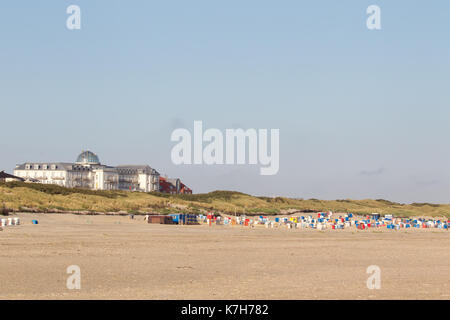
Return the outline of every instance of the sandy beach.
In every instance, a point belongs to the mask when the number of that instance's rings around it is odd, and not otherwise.
[[[19,226],[4,227],[0,234],[0,299],[446,299],[450,299],[450,232],[436,229],[400,230],[314,230],[249,228],[240,226],[187,226],[147,224],[140,215],[133,220],[125,216],[87,216],[67,214],[23,214],[16,215],[23,223]],[[67,269],[72,264],[81,268],[81,290],[70,290],[66,287]],[[372,264],[381,268],[381,290],[368,290],[366,283],[369,276],[365,271]],[[38,219],[39,225],[31,225],[31,219]]]

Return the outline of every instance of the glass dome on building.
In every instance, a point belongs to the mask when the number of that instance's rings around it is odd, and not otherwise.
[[[101,164],[97,155],[90,151],[83,151],[78,157],[76,161],[77,164]]]

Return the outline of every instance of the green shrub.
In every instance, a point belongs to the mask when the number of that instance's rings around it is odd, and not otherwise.
[[[94,190],[79,188],[68,188],[56,185],[51,184],[29,183],[22,182],[16,181],[11,182],[1,182],[0,186],[4,186],[10,188],[20,188],[18,187],[26,188],[52,195],[66,195],[75,194],[94,195],[109,198],[116,198],[125,196],[122,192],[118,191],[114,191]]]
[[[152,192],[149,194],[156,196],[166,198],[179,199],[187,201],[190,201],[206,203],[211,203],[215,200],[229,201],[234,197],[232,196],[247,195],[239,192],[229,191],[213,191],[213,192],[202,194],[170,194],[158,192]]]

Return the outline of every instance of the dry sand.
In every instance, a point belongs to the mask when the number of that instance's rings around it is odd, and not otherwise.
[[[132,221],[127,217],[105,216],[85,216],[54,214],[19,214],[23,225],[3,228],[0,232],[0,299],[446,299],[450,299],[450,232],[435,229],[390,231],[386,229],[365,231],[347,230],[329,230],[325,231],[252,228],[237,226],[191,226],[153,225],[145,223],[141,216]],[[81,290],[66,289],[67,269],[71,264],[81,267]],[[381,268],[381,290],[368,290],[366,268],[374,264]],[[39,219],[39,225],[31,225],[31,219]]]

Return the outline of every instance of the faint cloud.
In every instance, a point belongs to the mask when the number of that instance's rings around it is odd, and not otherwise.
[[[421,186],[426,187],[436,185],[440,183],[441,183],[441,181],[437,179],[421,179],[413,178],[415,184]]]
[[[371,176],[375,176],[383,174],[386,170],[386,169],[381,167],[375,170],[366,170],[360,171],[359,175]]]
[[[170,125],[172,129],[185,128],[186,128],[186,125],[184,120],[178,117],[172,117],[170,120]]]

